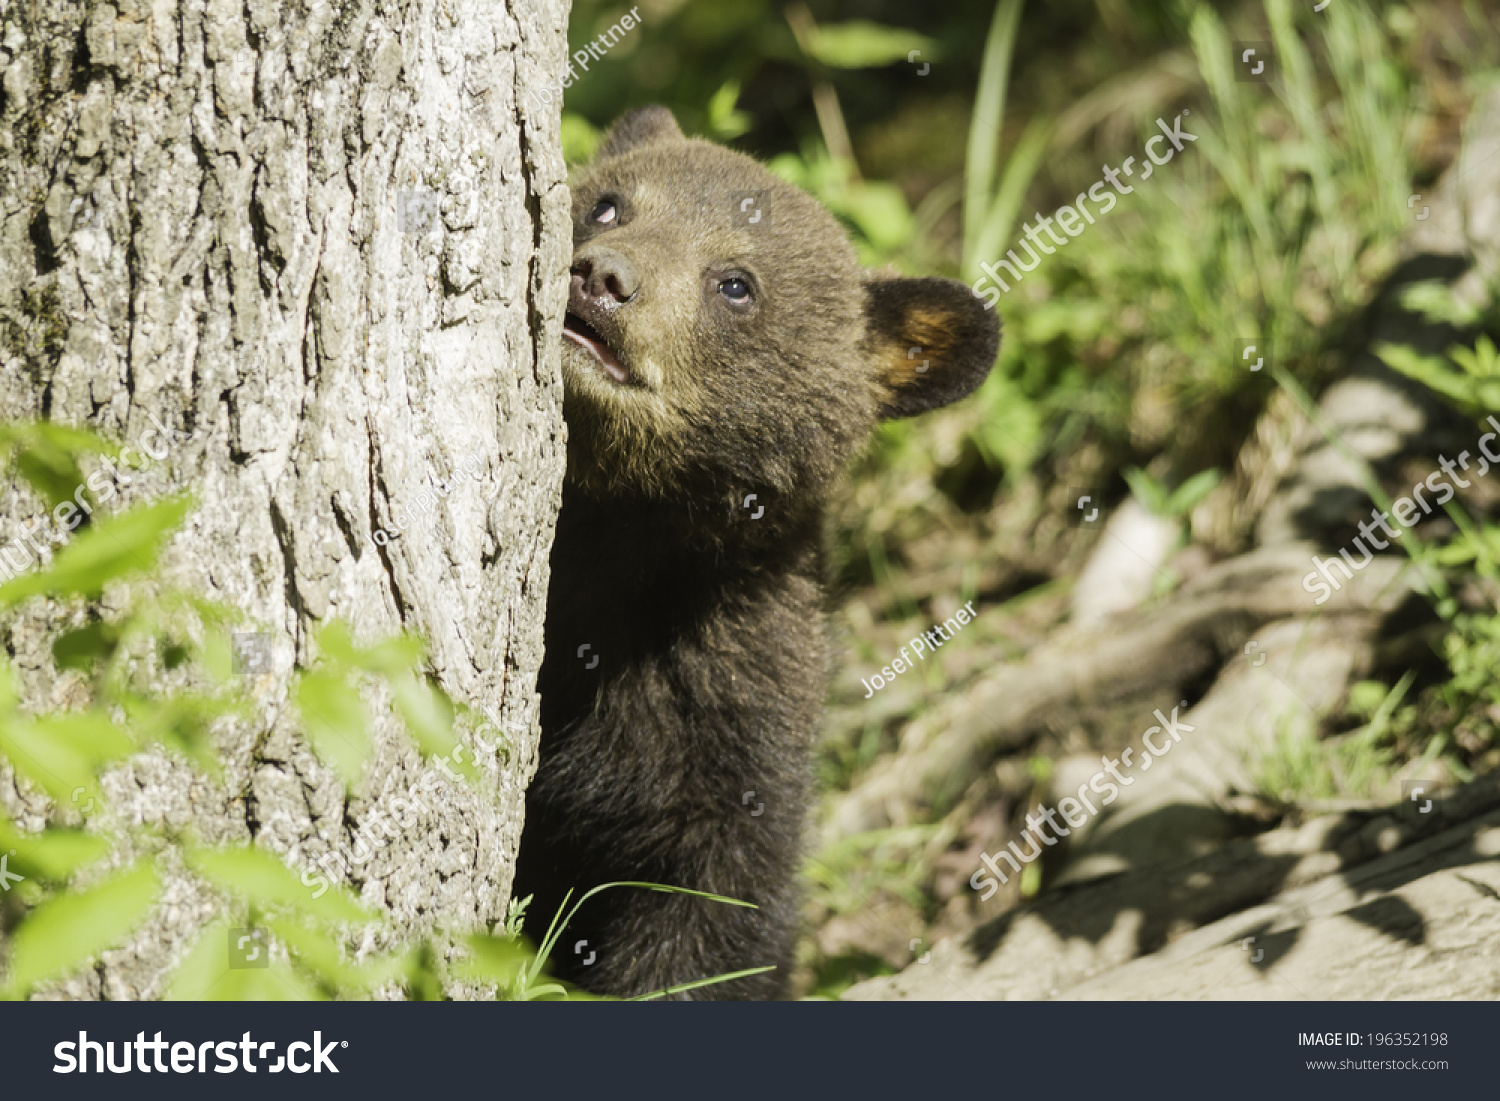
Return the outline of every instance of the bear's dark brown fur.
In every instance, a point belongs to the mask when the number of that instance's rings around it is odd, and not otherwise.
[[[551,563],[544,663],[539,677],[543,732],[539,770],[531,788],[514,893],[533,896],[526,930],[539,941],[567,892],[621,880],[672,884],[753,902],[755,909],[631,887],[607,889],[585,903],[552,956],[554,972],[596,993],[634,995],[756,966],[775,965],[774,972],[698,989],[687,997],[772,997],[785,992],[797,922],[796,878],[810,790],[809,753],[823,702],[831,655],[825,631],[820,532],[825,501],[840,471],[881,416],[907,416],[961,398],[981,383],[997,353],[998,323],[962,283],[862,272],[842,229],[819,204],[742,154],[683,136],[667,110],[647,107],[622,117],[573,186],[575,248],[563,352],[569,463]]]

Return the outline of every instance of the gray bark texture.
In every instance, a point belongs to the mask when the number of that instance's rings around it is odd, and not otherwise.
[[[510,744],[479,762],[487,783],[452,786],[421,804],[418,822],[350,871],[344,882],[390,919],[361,949],[386,948],[432,928],[477,929],[504,916],[537,742],[536,672],[541,662],[548,559],[564,461],[559,342],[571,234],[556,115],[533,117],[524,89],[555,80],[566,58],[566,0],[121,0],[117,3],[0,0],[0,420],[51,419],[132,444],[157,421],[177,433],[167,458],[137,473],[108,511],[189,487],[199,503],[167,551],[165,581],[239,607],[270,639],[273,671],[250,679],[256,715],[221,731],[222,783],[161,750],[142,753],[104,779],[108,810],[125,839],[115,864],[160,844],[160,826],[214,843],[254,842],[299,869],[350,843],[373,804],[413,787],[426,766],[388,708],[372,708],[374,755],[351,795],[301,737],[288,696],[292,667],[315,659],[310,632],[320,621],[346,619],[360,642],[409,629],[427,637],[431,671],[455,699],[495,712]],[[224,902],[167,857],[161,904],[127,943],[40,996],[108,999],[161,997],[179,960]],[[55,671],[46,644],[78,612],[35,600],[0,623],[30,709],[65,707],[78,678]],[[0,803],[22,829],[70,817],[0,764]],[[19,484],[0,485],[0,546],[16,537],[43,504]],[[445,499],[432,491],[474,457]]]

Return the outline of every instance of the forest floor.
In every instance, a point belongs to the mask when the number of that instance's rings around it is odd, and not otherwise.
[[[1493,744],[1449,720],[1442,739],[1391,738],[1395,708],[1445,678],[1438,584],[1399,539],[1366,562],[1353,539],[1381,493],[1395,500],[1444,477],[1446,456],[1479,455],[1475,426],[1373,353],[1380,344],[1402,344],[1437,355],[1461,337],[1459,327],[1401,307],[1403,289],[1439,279],[1457,303],[1483,298],[1482,271],[1500,271],[1500,88],[1475,102],[1463,149],[1424,201],[1432,211],[1403,235],[1400,259],[1343,340],[1343,365],[1303,406],[1285,389],[1267,397],[1224,492],[1210,496],[1188,525],[1128,498],[1094,515],[1072,502],[1073,490],[997,501],[982,533],[947,530],[907,549],[905,576],[849,594],[839,622],[847,640],[861,640],[836,683],[823,744],[825,792],[814,840],[799,992],[849,998],[1443,998],[1500,996],[1500,776]],[[918,636],[955,615],[972,598],[978,615],[939,650],[873,693],[872,678]],[[1485,463],[1480,477],[1452,478],[1468,516],[1494,516],[1500,483]],[[1484,608],[1494,583],[1475,574],[1451,599]],[[1188,534],[1219,527],[1247,533],[1232,553]],[[1433,541],[1453,528],[1440,509],[1407,538]]]

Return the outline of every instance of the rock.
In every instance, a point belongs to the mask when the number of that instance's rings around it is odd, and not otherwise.
[[[1125,500],[1110,517],[1075,584],[1072,599],[1072,621],[1081,626],[1097,623],[1119,612],[1138,607],[1151,597],[1158,577],[1180,543],[1182,532],[1181,521],[1155,516],[1133,497]]]

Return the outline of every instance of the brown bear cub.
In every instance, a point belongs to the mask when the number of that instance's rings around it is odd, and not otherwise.
[[[633,887],[610,888],[586,902],[552,954],[553,972],[591,992],[627,997],[768,964],[776,970],[694,990],[686,997],[767,998],[785,993],[798,921],[797,875],[810,789],[810,755],[830,672],[820,536],[825,503],[841,470],[880,418],[912,415],[960,399],[980,385],[996,357],[999,323],[963,283],[863,272],[842,229],[818,203],[744,155],[683,135],[668,110],[651,106],[623,116],[572,185],[575,244],[563,352],[568,466],[551,560],[541,691],[540,768],[530,788],[514,894],[533,895],[526,932],[538,943],[565,896],[614,880],[670,884],[753,902],[755,909]]]

